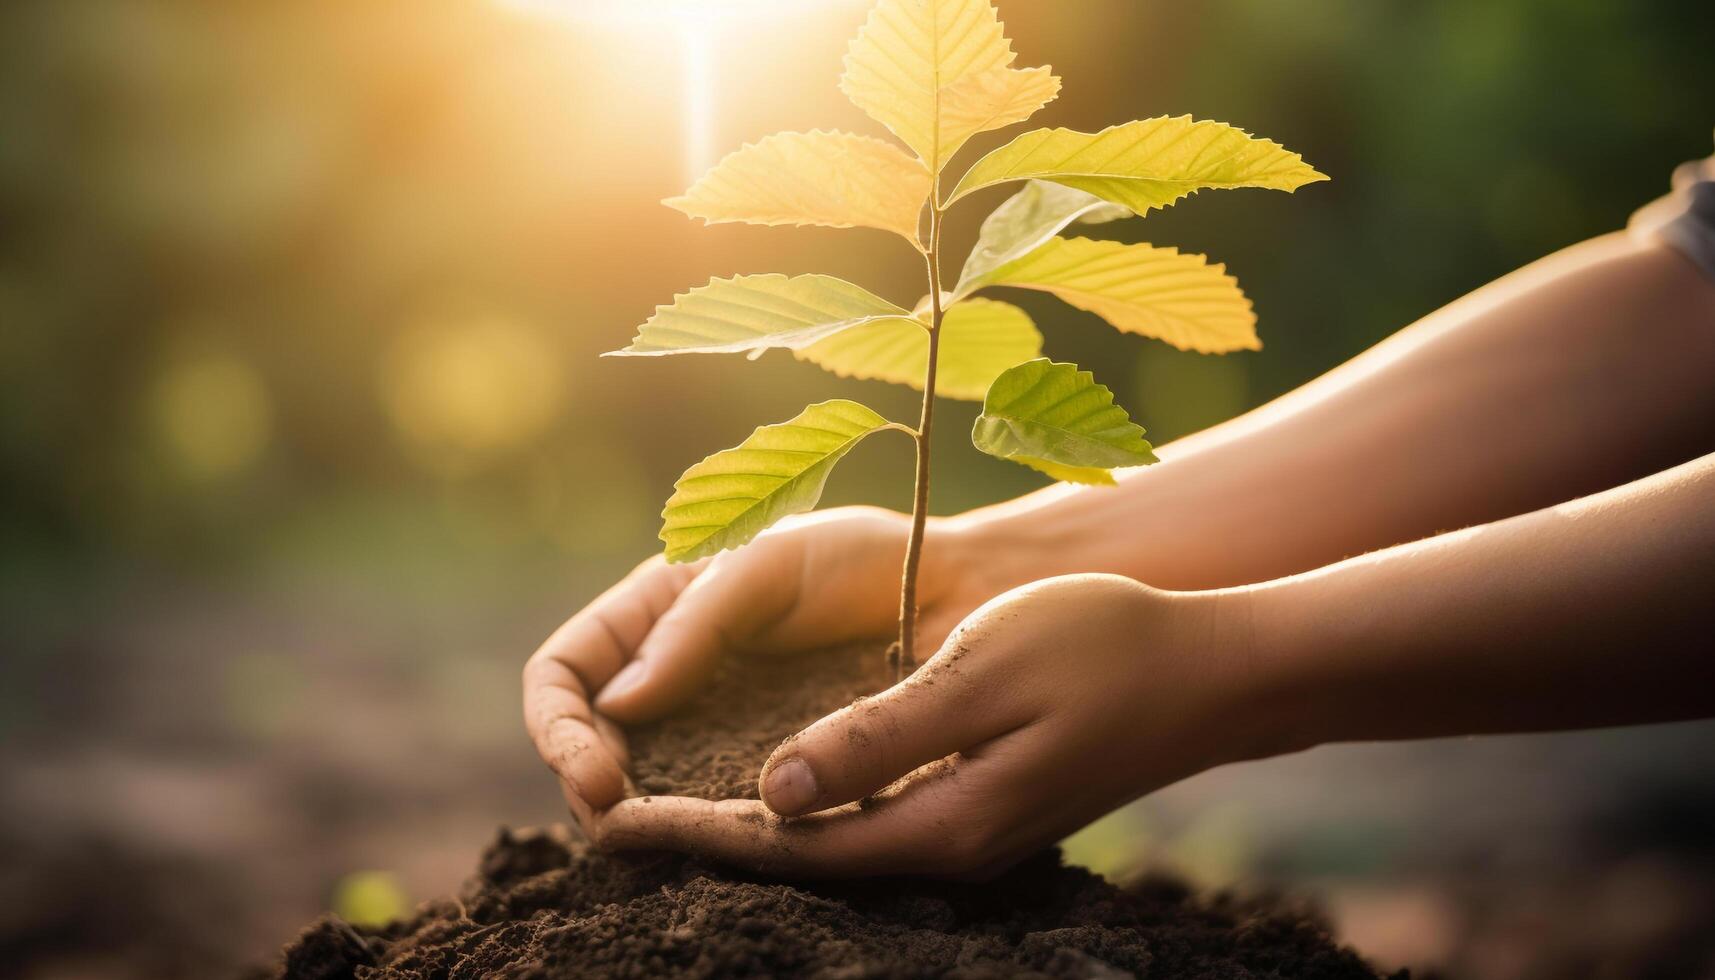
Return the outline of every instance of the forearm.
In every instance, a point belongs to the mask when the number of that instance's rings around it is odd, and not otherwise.
[[[1162,463],[1130,473],[1117,488],[1054,488],[961,518],[964,527],[980,526],[1035,577],[1075,571],[1111,571],[1167,588],[1198,589],[1262,581],[1445,530],[1496,520],[1623,482],[1715,449],[1715,288],[1670,249],[1611,235],[1550,257],[1443,309],[1319,380],[1225,425],[1161,448]]]
[[[1248,592],[1252,675],[1292,747],[1323,742],[1538,730],[1672,720],[1715,714],[1715,685],[1709,684],[1709,659],[1715,640],[1715,454],[1610,491],[1512,519],[1387,550],[1306,574],[1236,592]]]

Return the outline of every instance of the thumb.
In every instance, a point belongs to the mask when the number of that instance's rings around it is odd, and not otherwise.
[[[713,672],[720,657],[785,615],[797,601],[797,581],[795,558],[775,550],[780,546],[760,539],[745,551],[718,554],[656,621],[636,649],[635,657],[598,693],[594,706],[604,715],[623,723],[643,722],[671,711],[693,695]]]
[[[918,768],[1010,732],[1029,720],[1029,704],[991,669],[984,669],[982,654],[956,636],[908,679],[878,695],[860,700],[818,721],[781,745],[764,765],[760,782],[763,802],[781,816],[794,816],[835,807],[866,797]]]

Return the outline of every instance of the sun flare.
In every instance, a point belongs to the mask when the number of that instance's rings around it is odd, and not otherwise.
[[[611,30],[620,44],[628,34],[640,44],[673,44],[681,79],[682,137],[686,185],[713,166],[719,90],[720,57],[743,57],[733,46],[772,43],[778,38],[780,18],[862,5],[863,0],[497,0],[502,6],[554,18],[579,27],[593,27]]]

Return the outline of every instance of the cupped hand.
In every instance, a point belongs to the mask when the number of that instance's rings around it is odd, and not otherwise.
[[[595,838],[606,847],[680,849],[769,873],[814,877],[907,873],[978,877],[992,874],[1145,792],[1222,763],[1288,750],[1248,635],[1244,593],[1164,593],[1117,576],[1090,574],[1049,579],[1015,589],[983,606],[957,627],[936,655],[903,683],[816,722],[776,751],[762,771],[763,802],[650,797],[623,801],[594,821]]]
[[[837,508],[782,522],[742,549],[681,566],[651,558],[561,626],[526,663],[523,676],[525,724],[541,756],[559,776],[569,806],[580,823],[590,830],[592,815],[614,805],[626,795],[626,744],[618,724],[658,718],[684,702],[709,676],[721,656],[730,653],[789,653],[861,639],[889,637],[897,628],[899,578],[909,530],[907,517],[875,507]],[[920,644],[932,650],[970,610],[1024,578],[1009,580],[975,533],[948,522],[929,523],[920,580]]]

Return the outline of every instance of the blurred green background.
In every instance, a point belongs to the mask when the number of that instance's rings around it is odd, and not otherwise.
[[[853,0],[724,6],[722,18],[652,17],[650,4],[479,0],[320,0],[238,4],[176,0],[12,0],[0,8],[0,544],[0,854],[7,854],[0,950],[41,975],[182,975],[258,957],[357,882],[369,908],[391,887],[417,897],[454,887],[492,824],[557,819],[557,798],[516,723],[516,668],[553,625],[655,546],[656,515],[680,469],[810,401],[842,394],[909,418],[914,393],[831,377],[788,357],[603,361],[661,301],[716,274],[831,271],[903,302],[921,293],[919,259],[881,232],[704,227],[658,205],[725,150],[781,128],[879,130],[836,91],[840,57],[866,6]],[[1683,160],[1708,154],[1715,115],[1715,5],[1703,0],[1205,0],[1013,0],[1000,5],[1023,64],[1051,63],[1067,84],[1037,122],[1085,129],[1166,112],[1225,120],[1285,143],[1334,178],[1295,194],[1215,193],[1100,232],[1210,253],[1236,274],[1258,308],[1265,350],[1208,359],[1112,332],[1092,316],[1022,293],[1054,356],[1090,367],[1162,442],[1227,418],[1310,379],[1447,301],[1551,250],[1621,226]],[[1474,849],[1523,836],[1566,843],[1507,875],[1551,895],[1542,874],[1612,869],[1590,826],[1654,826],[1624,800],[1709,816],[1707,727],[1681,726],[1642,734],[1505,741],[1468,755],[1314,756],[1297,782],[1235,776],[1152,802],[1079,844],[1113,866],[1166,853],[1207,883],[1321,884],[1361,949],[1483,976],[1538,976],[1448,882],[1443,813],[1449,772],[1473,801],[1515,798],[1520,772],[1553,775],[1530,804],[1459,822]],[[1030,473],[972,452],[963,437],[975,407],[950,402],[939,433],[935,512],[954,512],[1038,486]],[[840,469],[826,501],[908,505],[906,447],[877,440]],[[1666,910],[1711,900],[1706,834],[1640,833],[1647,853],[1669,838]],[[1665,911],[1612,942],[1678,956],[1681,921]],[[1378,770],[1406,784],[1364,825],[1341,802]],[[1575,917],[1524,936],[1550,952],[1595,929]],[[992,191],[949,226],[950,247],[967,247]],[[94,898],[105,880],[151,900]]]

